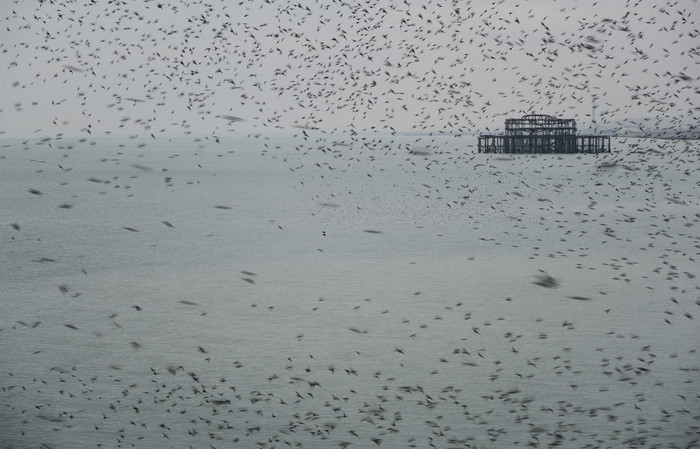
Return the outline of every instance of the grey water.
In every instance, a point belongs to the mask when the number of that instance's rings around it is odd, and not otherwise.
[[[2,141],[0,154],[0,447],[219,447],[577,447],[698,447],[700,404],[698,393],[700,292],[698,281],[698,143],[615,139],[612,155],[488,155],[475,153],[473,137],[272,135],[220,138],[48,140]],[[539,285],[544,274],[556,280],[554,285]]]

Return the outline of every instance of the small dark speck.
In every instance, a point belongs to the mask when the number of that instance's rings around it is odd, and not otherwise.
[[[153,169],[149,167],[139,164],[130,164],[131,167],[144,171],[152,171]]]
[[[547,288],[553,288],[559,286],[559,282],[553,277],[545,273],[544,274],[538,275],[536,281],[532,282],[535,284]]]

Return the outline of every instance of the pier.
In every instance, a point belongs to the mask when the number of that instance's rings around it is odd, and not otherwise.
[[[528,114],[519,119],[505,119],[505,133],[501,135],[480,135],[478,141],[478,153],[603,153],[611,151],[610,136],[586,135],[577,135],[575,119],[559,119],[548,115],[538,114]]]

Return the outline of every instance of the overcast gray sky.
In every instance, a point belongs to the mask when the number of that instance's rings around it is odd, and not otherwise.
[[[502,129],[504,119],[532,112],[577,119],[580,129],[588,125],[593,104],[600,127],[618,127],[624,118],[651,118],[640,125],[684,127],[698,117],[700,31],[697,0],[683,0],[661,4],[657,0],[623,1],[390,1],[358,2],[322,1],[137,1],[77,0],[73,2],[47,1],[2,2],[0,9],[0,97],[0,137],[18,137],[166,135],[187,133],[224,135],[231,132],[292,130],[296,127],[364,131],[432,131],[473,132],[481,128]]]

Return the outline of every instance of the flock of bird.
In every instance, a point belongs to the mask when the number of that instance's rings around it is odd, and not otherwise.
[[[36,235],[48,216],[25,216],[1,199],[5,273],[45,271],[66,282],[25,288],[8,278],[0,330],[0,448],[41,447],[417,447],[700,447],[700,396],[697,392],[700,290],[697,280],[700,212],[700,148],[696,140],[655,140],[653,130],[692,132],[698,91],[696,2],[606,4],[611,10],[539,3],[419,1],[328,2],[78,1],[41,0],[1,6],[0,60],[6,67],[2,88],[12,102],[0,107],[0,137],[24,137],[1,142],[0,169],[4,178],[29,157],[33,176],[14,177],[21,205],[36,204],[87,220],[100,220],[79,203],[82,197],[106,209],[109,201],[136,204],[150,189],[169,196],[190,195],[179,203],[233,216],[235,193],[195,198],[240,151],[227,148],[230,135],[244,135],[269,165],[282,164],[295,185],[285,195],[301,194],[310,207],[285,213],[285,218],[251,230],[251,239],[269,239],[268,252],[315,228],[314,247],[294,255],[314,268],[318,281],[300,288],[289,275],[283,286],[270,281],[270,267],[242,266],[233,276],[234,303],[217,303],[193,281],[168,279],[153,287],[176,297],[155,304],[139,301],[139,285],[115,285],[108,272],[117,256],[98,252],[98,268],[72,264],[80,236]],[[556,116],[585,115],[592,99],[598,106],[601,128],[635,128],[650,135],[615,140],[613,153],[598,155],[484,155],[463,144],[485,121],[497,129],[505,117],[543,110]],[[206,266],[207,251],[220,251],[222,233],[162,215],[152,221],[169,236],[145,249],[132,240],[157,233],[144,227],[145,205],[105,232],[105,240],[142,256],[180,245]],[[187,159],[190,171],[171,171],[131,157],[155,149],[170,160]],[[343,247],[373,255],[376,265],[347,267],[333,257]],[[53,302],[32,314],[20,314],[24,288]],[[388,268],[377,248],[393,248],[402,264],[398,274]],[[101,170],[71,164],[93,149]],[[70,242],[57,255],[42,252],[50,240]],[[165,150],[177,133],[191,135],[188,144]],[[120,137],[131,143],[111,152],[106,137]],[[362,286],[362,279],[376,280],[387,276],[379,292]],[[427,252],[412,264],[406,247]],[[58,186],[46,182],[55,174],[65,181]],[[60,196],[79,184],[80,195]],[[99,291],[118,301],[102,304]],[[103,282],[83,290],[93,277]]]
[[[2,52],[7,69],[7,123],[20,122],[29,113],[35,117],[27,132],[43,136],[125,134],[147,136],[187,132],[221,135],[228,130],[256,129],[266,131],[290,128],[357,131],[444,131],[463,134],[479,128],[500,126],[504,117],[542,111],[555,116],[589,118],[590,105],[598,105],[597,121],[606,128],[632,127],[644,130],[692,125],[697,78],[691,72],[699,32],[693,13],[694,2],[673,2],[667,5],[641,1],[588,8],[531,3],[516,6],[507,2],[481,3],[373,1],[360,5],[339,1],[309,4],[277,1],[245,2],[230,5],[202,2],[86,2],[68,5],[49,0],[4,7]],[[0,131],[12,135],[18,131],[8,127]],[[633,122],[622,122],[629,117],[643,117]]]

